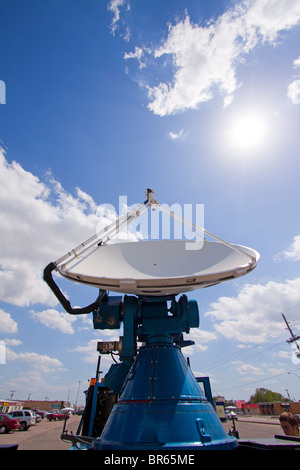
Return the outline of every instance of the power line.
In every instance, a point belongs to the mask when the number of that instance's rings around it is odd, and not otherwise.
[[[286,342],[291,343],[295,343],[298,350],[298,352],[297,356],[300,357],[300,348],[297,342],[300,338],[300,336],[295,336],[290,326],[288,321],[287,321],[285,316],[282,312],[282,316],[284,320],[291,335],[291,339]]]
[[[252,358],[260,354],[262,354],[271,349],[285,342],[286,341],[281,341],[277,343],[267,347],[262,350],[256,352],[252,355],[251,356],[246,358],[247,361]],[[224,366],[220,365],[220,368],[217,368],[217,370],[213,370],[215,374],[216,373],[221,369],[224,370],[228,368],[230,368],[233,366],[230,364],[226,366]],[[249,352],[249,350],[245,351],[242,351],[241,354],[237,353],[239,358],[243,353],[244,352]]]
[[[228,356],[223,357],[222,361],[218,360],[209,365],[206,364],[206,369],[212,371],[210,370],[215,370],[215,368],[219,369],[221,365],[229,361],[230,360],[232,361],[235,357],[239,357],[257,347],[263,343],[265,343],[267,335],[269,335],[269,337],[274,336],[278,333],[278,331],[282,330],[282,327],[280,327],[271,334],[266,333],[264,337],[258,342],[250,346],[245,348],[241,351],[235,351],[231,354]],[[284,341],[279,342],[281,343],[276,343],[277,345],[283,343]],[[256,353],[258,354],[262,352],[264,352],[264,349],[263,351]]]
[[[282,330],[282,326],[274,331],[270,334],[269,332],[265,334],[263,338],[258,342],[246,348],[242,351],[235,351],[228,355],[222,356],[223,360],[220,361],[220,357],[218,355],[218,359],[213,361],[212,363],[205,364],[207,370],[215,370],[215,368],[219,369],[222,364],[226,363],[230,360],[232,361],[236,356],[240,357],[243,354],[249,351],[263,343],[269,338],[273,336],[276,336],[278,332]],[[300,304],[297,304],[284,310],[285,312],[289,311],[299,306]],[[241,341],[237,341],[229,348],[235,348]],[[277,313],[274,318],[274,320],[279,316],[284,314],[280,313]],[[280,344],[285,341],[280,342],[276,344]],[[226,368],[231,366],[229,364]]]
[[[259,380],[261,381],[259,382],[264,381],[277,377],[288,374],[292,373],[295,371],[300,370],[300,368],[296,368],[298,369],[294,369],[291,371],[284,372],[282,373],[269,376]],[[228,388],[222,389],[222,393],[225,391],[231,390],[239,388],[243,388],[249,385],[251,385],[258,382],[256,379],[255,381],[249,382],[242,385],[240,385]]]

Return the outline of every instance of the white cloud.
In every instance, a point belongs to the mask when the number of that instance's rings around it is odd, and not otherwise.
[[[58,359],[49,357],[50,356],[42,355],[32,352],[18,353],[18,354],[14,352],[8,348],[7,351],[7,361],[15,361],[29,363],[32,368],[41,370],[46,373],[50,373],[58,369],[62,369],[62,363]]]
[[[77,352],[79,352],[84,361],[90,363],[95,363],[95,359],[98,355],[97,350],[97,344],[100,339],[91,339],[87,344],[83,345],[79,345],[72,351]]]
[[[237,361],[233,363],[233,364],[238,372],[242,375],[245,374],[248,376],[251,375],[264,375],[264,369],[260,368],[261,367],[256,367],[250,364],[241,361]]]
[[[287,96],[289,97],[293,104],[299,104],[300,102],[300,76],[296,75],[293,80],[289,85],[287,91]],[[300,67],[300,55],[298,58],[293,61],[293,65],[295,69]]]
[[[273,375],[286,374],[286,369],[282,368],[268,368],[268,372]]]
[[[175,24],[169,26],[168,37],[161,46],[153,50],[153,55],[157,60],[163,56],[170,56],[173,60],[175,70],[172,80],[163,82],[153,86],[147,85],[150,100],[149,109],[155,114],[162,116],[171,114],[181,110],[197,108],[200,103],[212,99],[217,91],[223,96],[225,107],[231,102],[235,91],[240,85],[236,77],[236,66],[245,60],[246,55],[259,45],[268,42],[275,45],[280,32],[288,30],[297,24],[300,19],[300,4],[298,0],[245,0],[237,4],[215,20],[209,22],[203,26],[191,23],[189,16]]]
[[[100,332],[100,336],[97,337],[97,339],[91,339],[88,343],[84,344],[80,344],[74,348],[71,352],[79,353],[80,360],[81,360],[89,364],[96,364],[99,354],[97,351],[97,343],[100,341],[119,341],[119,338],[122,333],[122,329],[118,330],[104,330]],[[114,362],[110,354],[105,354],[101,356],[101,371],[103,372],[103,376],[106,374],[110,367]],[[98,332],[99,335],[99,329]],[[117,359],[118,362],[118,356]]]
[[[194,328],[192,329],[191,329],[190,333],[185,336],[186,339],[195,341],[195,345],[192,347],[196,349],[196,350],[203,351],[207,349],[207,348],[206,344],[211,341],[215,340],[217,337],[215,333],[207,331]]]
[[[129,3],[124,0],[110,0],[107,7],[109,11],[113,12],[113,18],[111,24],[111,28],[112,34],[115,34],[115,32],[118,27],[118,23],[120,20],[120,12],[122,7],[127,6],[127,9],[130,9]],[[127,27],[126,37],[129,37],[130,33]]]
[[[279,351],[275,353],[273,353],[273,356],[283,359],[287,359],[291,357],[291,351],[286,351],[283,350]]]
[[[234,44],[235,29],[228,30],[225,23],[219,20],[218,24],[214,24],[204,27],[192,24],[188,16],[183,20],[170,28],[168,37],[164,44],[154,52],[154,57],[159,58],[166,54],[172,56],[176,71],[173,78],[173,82],[163,83],[153,87],[149,87],[149,96],[152,101],[149,105],[150,110],[159,115],[166,115],[189,108],[194,109],[202,102],[207,101],[213,98],[212,86],[217,85],[225,96],[232,94],[237,86],[234,70],[231,64],[236,54]]]
[[[293,66],[296,68],[300,67],[300,55],[298,58],[293,61]]]
[[[246,10],[245,18],[245,22],[247,29],[245,33],[253,43],[258,42],[260,34],[262,36],[262,40],[273,42],[277,40],[279,32],[290,29],[296,25],[300,19],[300,4],[298,0],[251,0],[244,3],[250,7]]]
[[[31,311],[30,313],[33,319],[43,324],[49,328],[59,330],[63,333],[68,334],[73,334],[74,330],[72,324],[77,318],[67,313],[61,313],[53,309],[48,309],[44,311],[38,312]]]
[[[205,352],[208,348],[207,343],[216,339],[217,337],[215,333],[195,328],[192,328],[189,333],[184,335],[184,339],[190,341],[190,340],[195,342],[195,344],[191,346],[183,347],[182,351],[185,356],[190,356],[197,352]]]
[[[175,132],[170,131],[169,134],[170,139],[174,141],[179,141],[184,140],[187,136],[187,131],[186,133],[183,129],[179,130],[181,131]]]
[[[289,260],[295,261],[299,261],[300,259],[300,235],[295,235],[292,242],[288,248],[282,251],[281,251],[273,256],[274,261],[280,261],[288,259]]]
[[[16,162],[8,163],[5,157],[4,151],[0,148],[0,300],[20,306],[27,306],[36,303],[40,303],[50,306],[56,305],[57,301],[42,278],[42,271],[49,262],[54,261],[96,232],[97,227],[101,222],[104,226],[112,216],[95,203],[89,195],[77,188],[77,195],[73,196],[65,191],[60,183],[50,177],[46,182],[42,182],[30,172],[26,171]]]
[[[18,331],[17,324],[11,317],[11,315],[9,313],[5,312],[1,309],[0,310],[0,332],[3,333],[15,333]]]
[[[97,345],[98,341],[118,341],[119,338],[117,333],[113,333],[108,331],[101,332],[101,336],[105,332],[103,339],[99,338],[90,340],[87,344],[83,345],[79,345],[71,351],[80,353],[80,359],[87,363],[95,364],[99,355],[97,351]],[[110,355],[101,355],[101,371],[105,374],[113,363],[113,361]]]
[[[286,257],[295,261],[299,261],[300,259],[300,235],[296,235],[298,236],[295,236],[291,245],[284,253],[284,254]]]
[[[55,378],[51,375],[51,380],[45,381],[43,377],[43,372],[48,372],[48,368],[44,371],[35,369],[28,370],[28,368],[25,373],[24,368],[20,374],[16,374],[5,382],[0,384],[0,392],[1,396],[8,396],[8,390],[15,390],[14,398],[19,399],[23,399],[30,395],[32,399],[42,400],[47,399],[52,396],[55,400],[58,397],[64,397],[69,387],[72,387],[72,384],[64,385],[66,384],[58,385],[54,383]]]
[[[23,341],[16,339],[12,339],[14,338],[10,339],[6,338],[3,340],[6,346],[11,346],[13,347],[18,346],[23,343],[21,342]]]
[[[299,104],[300,102],[300,79],[297,79],[295,80],[289,84],[287,92],[287,95],[291,100],[293,104]]]
[[[213,319],[216,330],[221,334],[230,339],[235,338],[244,343],[258,343],[269,337],[270,332],[273,333],[275,329],[284,329],[283,322],[280,313],[300,303],[300,277],[283,283],[279,283],[271,281],[264,285],[261,284],[244,286],[236,297],[221,297],[215,302],[211,303],[211,310],[205,314]]]
[[[130,59],[137,59],[139,63],[139,68],[141,69],[145,67],[146,67],[145,56],[145,52],[150,53],[150,50],[145,48],[137,47],[135,47],[135,51],[133,52],[126,53],[124,54],[124,58],[125,60]]]

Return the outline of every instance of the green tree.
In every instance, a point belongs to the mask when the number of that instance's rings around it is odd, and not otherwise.
[[[251,395],[249,402],[251,403],[268,402],[285,402],[290,401],[281,394],[276,392],[274,392],[265,388],[257,388],[255,392],[255,394]]]

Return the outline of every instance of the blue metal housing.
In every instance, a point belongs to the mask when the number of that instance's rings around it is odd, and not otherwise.
[[[237,447],[237,440],[233,437],[227,435],[212,405],[203,394],[198,384],[178,346],[163,343],[147,345],[140,350],[135,362],[127,377],[124,387],[118,402],[114,407],[100,437],[93,440],[93,448],[97,450],[163,450],[176,449],[189,450],[232,449]]]

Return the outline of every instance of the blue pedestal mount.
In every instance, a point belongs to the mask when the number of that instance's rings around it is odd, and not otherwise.
[[[141,349],[135,362],[127,378],[124,389],[107,422],[101,436],[93,441],[93,448],[99,450],[189,450],[234,449],[237,445],[237,440],[233,437],[227,435],[212,405],[203,394],[184,357],[179,347],[171,345],[158,344],[146,346]]]
[[[122,367],[131,360],[131,366],[118,400],[111,413],[100,437],[96,438],[93,443],[93,448],[99,450],[146,450],[189,450],[234,449],[238,444],[234,437],[227,435],[211,403],[203,393],[181,351],[181,347],[189,345],[194,342],[183,340],[182,331],[188,332],[191,326],[198,326],[199,322],[197,302],[189,301],[184,294],[177,303],[173,298],[171,308],[167,309],[167,299],[162,299],[126,297],[124,304],[124,333],[121,357],[122,362],[106,375],[103,385],[116,389],[121,388],[117,381]],[[94,326],[99,327],[99,318],[103,317],[101,308],[94,314]],[[114,324],[114,314],[110,315],[108,305],[102,309],[106,312],[106,320]],[[136,339],[143,341],[143,345],[136,354]],[[111,311],[116,312],[115,303]]]

